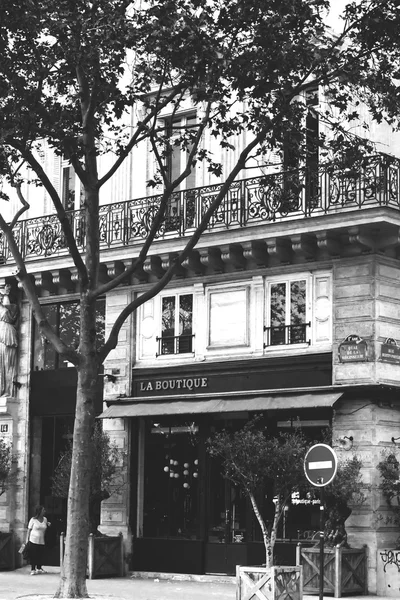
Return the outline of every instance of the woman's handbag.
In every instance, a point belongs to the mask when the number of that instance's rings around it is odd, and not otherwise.
[[[30,559],[30,545],[31,545],[30,541],[28,541],[22,551],[22,556],[25,560],[29,561]]]

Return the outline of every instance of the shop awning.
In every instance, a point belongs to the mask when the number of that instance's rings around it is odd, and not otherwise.
[[[341,397],[343,393],[323,392],[308,393],[268,395],[234,399],[174,400],[168,402],[156,401],[138,402],[132,403],[125,401],[109,406],[99,417],[104,418],[139,417],[170,415],[241,412],[319,408],[330,408]]]

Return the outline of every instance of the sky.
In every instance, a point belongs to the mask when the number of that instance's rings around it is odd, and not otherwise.
[[[336,32],[340,32],[342,30],[344,22],[339,18],[345,6],[350,3],[351,0],[330,0],[331,4],[331,8],[329,14],[326,19],[327,24],[333,28]]]

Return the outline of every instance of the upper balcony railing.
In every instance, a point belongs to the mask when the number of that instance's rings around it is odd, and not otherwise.
[[[400,208],[399,176],[400,170],[400,161],[380,155],[369,159],[364,168],[333,172],[326,168],[315,171],[303,170],[279,173],[235,181],[209,222],[208,231],[241,228],[274,221],[284,221],[381,206]],[[146,238],[161,198],[160,194],[144,198],[102,205],[99,212],[100,232],[100,248],[104,250],[139,244]],[[156,239],[166,239],[188,236],[195,230],[205,212],[221,188],[221,183],[173,193],[169,203],[167,214]],[[23,257],[27,260],[31,260],[68,255],[67,245],[56,214],[20,221],[15,228],[15,235]],[[86,233],[84,211],[79,210],[68,213],[79,248],[83,252],[86,242]],[[0,240],[0,256],[3,263],[13,263],[12,257],[6,241],[1,233]]]

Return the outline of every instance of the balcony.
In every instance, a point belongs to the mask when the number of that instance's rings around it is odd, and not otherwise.
[[[158,345],[158,351],[155,356],[178,354],[185,354],[193,352],[193,344],[194,334],[182,334],[178,336],[167,336],[155,337]]]
[[[381,155],[370,159],[363,169],[335,173],[326,169],[316,172],[301,171],[280,173],[236,181],[209,222],[207,232],[214,232],[244,228],[267,223],[306,219],[332,214],[359,211],[376,207],[389,207],[398,211],[400,207],[399,179],[400,161]],[[100,246],[102,251],[140,245],[147,236],[161,197],[158,195],[100,206]],[[194,231],[208,207],[220,190],[221,184],[174,192],[171,198],[166,217],[158,233],[157,240],[164,240],[188,237]],[[69,254],[59,221],[55,215],[50,215],[21,221],[15,227],[15,235],[24,260],[31,261],[65,256]],[[83,251],[86,243],[86,232],[84,212],[79,210],[68,213],[76,238],[79,250]],[[0,254],[3,264],[12,264],[13,260],[6,241],[0,233]]]
[[[284,345],[303,344],[308,343],[310,346],[311,340],[307,338],[307,331],[311,326],[311,322],[292,325],[282,325],[270,327],[264,327],[264,331],[266,332],[266,341],[264,345],[264,348],[272,346]]]

